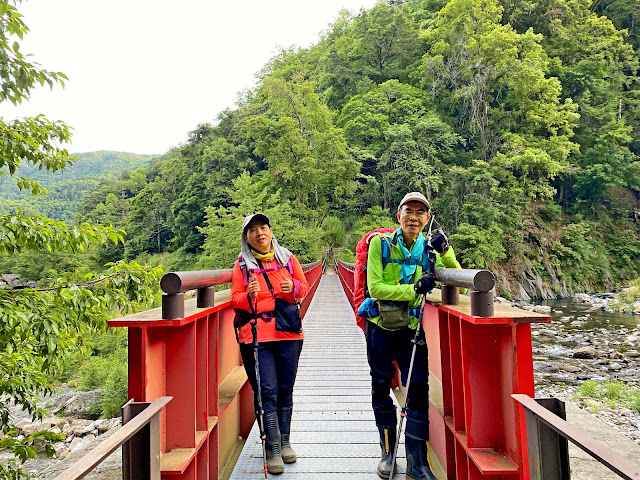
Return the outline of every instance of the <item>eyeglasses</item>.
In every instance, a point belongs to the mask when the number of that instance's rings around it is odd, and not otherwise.
[[[423,210],[414,211],[406,209],[401,212],[401,215],[406,216],[412,216],[420,218],[428,215],[428,212],[427,212]]]

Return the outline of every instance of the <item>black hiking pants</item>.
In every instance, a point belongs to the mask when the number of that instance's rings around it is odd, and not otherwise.
[[[263,409],[265,413],[270,413],[293,405],[293,390],[297,373],[299,357],[302,349],[303,339],[298,340],[288,340],[265,342],[259,344],[258,351]],[[252,344],[240,343],[240,350],[245,370],[254,393],[254,400],[255,412],[259,411],[256,394],[257,388],[253,350]]]
[[[394,331],[385,330],[369,321],[365,321],[365,334],[367,346],[367,354],[372,380],[372,404],[377,426],[384,428],[391,428],[397,425],[396,409],[390,396],[392,381],[397,371],[392,361],[396,361],[401,374],[401,383],[406,386],[413,345],[412,341],[415,336],[415,330],[407,328]],[[407,417],[416,425],[420,425],[419,437],[428,440],[428,427],[429,389],[428,350],[422,334],[422,341],[417,345],[410,386],[408,392],[408,406]]]

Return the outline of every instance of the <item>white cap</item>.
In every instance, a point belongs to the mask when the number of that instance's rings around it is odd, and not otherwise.
[[[430,212],[430,205],[427,199],[422,193],[418,192],[410,192],[405,195],[401,201],[398,206],[398,211],[407,203],[412,201],[416,201],[422,203],[426,206],[428,212]]]

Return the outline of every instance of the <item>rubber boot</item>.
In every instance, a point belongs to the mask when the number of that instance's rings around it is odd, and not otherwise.
[[[415,418],[418,414],[410,410],[407,413],[407,425],[405,433],[405,446],[407,463],[406,480],[437,480],[430,467],[428,459],[428,449],[427,445],[428,439],[428,429],[429,423],[427,417],[421,417]]]
[[[284,463],[288,464],[296,462],[297,456],[290,444],[290,430],[292,415],[292,407],[286,407],[278,410],[278,416],[279,428],[281,436],[281,455]]]
[[[267,467],[268,473],[275,474],[281,474],[284,470],[284,464],[280,450],[280,433],[278,423],[277,412],[272,412],[264,414],[265,431],[266,437],[265,441],[266,445]]]
[[[427,441],[422,439],[416,439],[405,435],[405,444],[407,464],[406,480],[437,480],[430,467],[428,460],[428,454]]]
[[[380,436],[381,454],[381,459],[377,467],[377,473],[381,478],[386,479],[390,478],[390,473],[392,461],[392,458],[395,446],[397,435],[396,427],[386,428],[378,426]],[[396,466],[394,466],[394,471],[396,470]]]

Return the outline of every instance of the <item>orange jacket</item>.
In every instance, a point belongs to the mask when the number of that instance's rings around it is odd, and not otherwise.
[[[309,292],[309,286],[302,269],[296,257],[292,253],[291,260],[293,268],[293,274],[294,290],[293,294],[285,293],[281,291],[280,283],[285,280],[290,280],[291,276],[286,266],[277,270],[266,273],[273,287],[275,295],[291,303],[294,301],[294,296],[299,301]],[[264,319],[258,316],[257,326],[258,330],[258,342],[264,342],[284,340],[296,340],[305,338],[303,332],[297,333],[276,331],[274,318]],[[233,271],[231,293],[232,307],[251,312],[247,293],[244,283],[244,277],[237,260]],[[264,312],[273,312],[275,308],[275,301],[262,274],[253,274],[254,278],[258,281],[260,288],[257,299],[257,314]],[[241,343],[252,343],[251,324],[247,324],[238,329],[238,338]],[[278,265],[277,260],[269,262],[263,262],[263,268],[267,269]]]

